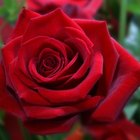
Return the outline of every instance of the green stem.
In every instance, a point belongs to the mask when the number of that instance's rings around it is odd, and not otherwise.
[[[119,27],[120,25],[119,32],[119,42],[122,43],[123,43],[125,36],[126,31],[126,27],[127,13],[127,0],[121,0],[121,5],[120,18],[120,23]]]

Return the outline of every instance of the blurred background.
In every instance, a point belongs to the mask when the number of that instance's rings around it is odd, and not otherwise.
[[[103,0],[103,3],[100,4],[93,18],[99,20],[105,20],[107,23],[108,28],[111,35],[118,41],[138,60],[140,60],[140,0]],[[28,7],[27,1],[23,0],[0,0],[0,47],[2,47],[7,41],[9,36],[13,29],[15,25],[15,23],[20,12],[23,7]],[[140,124],[140,89],[138,89],[132,98],[126,106],[124,110],[127,117],[129,119],[133,121],[137,124]],[[1,110],[0,115],[0,140],[8,140],[8,133],[7,133],[3,124],[4,118],[4,114]],[[28,140],[28,134],[25,132]],[[57,136],[58,140],[62,138]],[[34,136],[34,140],[36,139]],[[40,140],[44,140],[42,139],[40,138]],[[38,138],[39,140],[39,135]]]

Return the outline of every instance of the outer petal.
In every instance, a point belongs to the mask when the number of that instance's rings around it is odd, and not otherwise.
[[[78,118],[77,116],[71,117],[71,116],[69,117],[61,118],[49,120],[35,120],[27,121],[24,123],[26,128],[28,128],[30,131],[31,132],[35,134],[39,134],[41,135],[46,134],[44,135],[49,134],[50,134],[54,133],[52,134],[58,133],[67,132],[77,120]]]
[[[2,66],[0,63],[0,108],[3,109],[3,110],[8,112],[21,118],[24,118],[25,116],[21,107],[17,100],[11,95],[9,93],[6,87],[5,74]]]
[[[4,62],[5,69],[7,72],[9,68],[9,64],[17,57],[18,51],[21,45],[21,38],[22,40],[21,36],[18,37],[12,40],[8,43],[2,48],[2,58]]]
[[[104,101],[92,115],[93,119],[100,121],[111,121],[115,119],[118,115],[129,98],[136,89],[138,86],[138,77],[136,76],[140,71],[140,67],[137,61],[124,50],[122,48],[116,41],[112,41],[112,40],[108,33],[107,28],[104,22],[90,21],[86,21],[76,20],[76,21],[83,29],[87,35],[93,42],[95,47],[102,53],[104,62],[104,69],[102,78],[101,78],[98,86],[97,95],[101,94],[105,94],[107,96]],[[105,112],[110,112],[109,114]]]
[[[111,121],[115,119],[119,114],[128,100],[137,88],[138,88],[140,79],[137,76],[138,71],[140,74],[140,70],[139,63],[122,48],[114,39],[113,42],[117,50],[120,55],[120,58],[117,67],[113,82],[108,95],[98,108],[93,114],[93,119],[103,121]],[[109,111],[110,112],[109,114],[105,113]]]
[[[12,33],[10,38],[9,41],[24,34],[24,33],[26,30],[28,26],[29,22],[31,19],[39,16],[40,15],[36,13],[25,9],[23,9],[19,16],[18,20],[16,24],[16,26],[13,32]]]
[[[91,18],[96,15],[97,12],[102,5],[103,1],[104,0],[91,0],[87,6],[85,6],[84,10],[83,8],[84,12],[85,13],[86,13],[88,18]]]
[[[28,117],[32,119],[52,119],[60,117],[64,117],[65,116],[77,114],[77,113],[86,111],[92,109],[94,110],[95,108],[100,102],[103,98],[102,97],[96,96],[97,97],[88,98],[83,101],[79,103],[76,103],[72,105],[65,106],[63,105],[64,106],[55,107],[33,106],[24,106],[24,108]],[[40,112],[41,113],[36,113],[36,112]]]
[[[25,1],[27,2],[27,8],[32,10],[35,11],[39,9],[40,8],[40,4],[41,0],[38,0],[37,2],[33,0],[29,0]]]
[[[105,140],[138,140],[140,137],[140,127],[133,123],[129,121],[123,116],[119,117],[118,119],[111,123],[94,123],[90,126],[88,128],[89,132],[96,140],[100,140],[104,139]]]
[[[119,55],[112,41],[108,32],[107,27],[105,23],[105,22],[85,20],[75,20],[82,28],[93,43],[95,48],[93,49],[95,50],[99,50],[102,54],[103,55],[104,67],[102,79],[100,81],[98,89],[98,93],[97,93],[106,95],[113,79],[114,74],[117,64],[119,56]]]
[[[16,72],[15,65],[15,61],[13,61],[13,62],[9,67],[9,79],[12,79],[12,81],[11,81],[13,86],[16,91],[17,96],[26,103],[40,105],[47,105],[49,104],[48,101],[43,98],[37,93],[35,89],[31,89],[29,84],[28,86],[24,84],[21,80],[19,80],[19,76],[20,76],[20,78],[24,79],[26,77],[23,75],[19,75],[17,77]],[[27,80],[26,78],[26,82],[28,82]],[[29,83],[30,85],[30,82]]]
[[[39,36],[43,36],[56,37],[57,35],[63,28],[68,27],[74,27],[80,30],[81,30],[81,28],[67,16],[59,9],[56,10],[50,13],[43,16],[42,16],[32,19],[23,37],[23,42],[24,42],[35,37]],[[45,23],[47,24],[44,24]]]

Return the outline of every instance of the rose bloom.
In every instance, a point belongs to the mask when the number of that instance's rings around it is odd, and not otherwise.
[[[84,128],[80,127],[76,128],[73,132],[74,133],[69,134],[65,139],[66,140],[84,140],[88,135],[89,139],[98,140],[139,140],[140,138],[140,126],[138,126],[135,124],[129,121],[123,116],[122,118],[122,116],[118,118],[118,119],[111,123],[93,123],[88,129],[88,130]]]
[[[140,83],[140,64],[119,45],[109,34],[107,28],[106,23],[102,21],[90,20],[81,20],[83,19],[76,20],[70,18],[59,9],[45,15],[41,15],[25,9],[24,8],[20,15],[15,28],[7,44],[2,49],[1,54],[0,77],[0,108],[20,118],[28,129],[32,132],[38,134],[44,134],[68,131],[75,122],[84,114],[86,114],[87,118],[90,113],[90,119],[100,122],[110,122],[116,119],[117,117],[129,98],[138,87]]]
[[[98,124],[94,123],[92,127],[88,128],[90,129],[90,133],[92,137],[93,135],[93,139],[98,140],[139,140],[140,138],[140,126],[138,126],[130,121],[129,121],[123,116],[120,117],[115,121],[111,123],[105,124]]]
[[[56,9],[57,8],[61,8],[65,13],[71,17],[76,18],[92,18],[96,13],[101,6],[103,2],[103,0],[27,0],[27,6],[28,8],[41,14],[45,14]]]

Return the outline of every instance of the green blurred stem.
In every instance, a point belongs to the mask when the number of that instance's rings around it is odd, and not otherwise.
[[[120,17],[120,22],[119,27],[120,25],[119,32],[119,42],[123,44],[124,38],[125,38],[126,28],[127,14],[127,0],[121,0],[120,2],[121,6]]]

